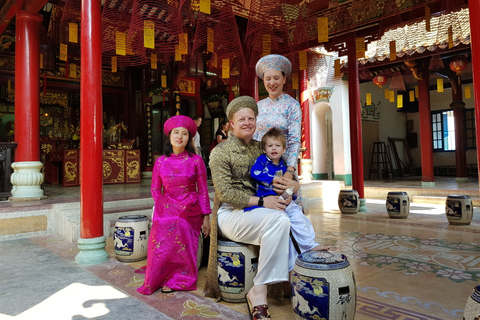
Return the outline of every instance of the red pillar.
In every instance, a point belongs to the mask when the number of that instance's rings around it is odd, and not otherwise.
[[[252,80],[248,82],[250,86],[246,87],[240,86],[240,95],[247,95],[253,97],[258,103],[259,99],[258,78],[257,76],[254,68],[249,68],[248,71],[248,78]]]
[[[423,79],[418,81],[418,90],[420,129],[421,164],[422,172],[422,182],[430,183],[434,181],[433,152],[433,147],[432,128],[430,108],[429,72],[428,67],[426,65],[426,61],[424,61],[423,75]]]
[[[82,0],[81,23],[81,70],[82,70],[80,91],[81,97],[81,125],[80,174],[81,184],[80,188],[81,196],[81,225],[80,236],[85,239],[103,237],[103,140],[102,127],[103,123],[102,114],[102,68],[101,59],[102,55],[101,48],[101,9],[99,0]]]
[[[349,39],[348,44],[348,77],[349,99],[350,142],[351,146],[352,172],[352,188],[358,192],[359,198],[364,199],[364,181],[363,162],[362,139],[361,114],[360,96],[359,79],[358,62],[356,58],[356,51],[355,36],[352,34]]]
[[[477,18],[480,16],[480,1],[469,1],[470,23],[470,29],[471,33],[470,35],[471,43],[472,61],[473,83],[473,88],[474,100],[477,105],[480,101],[480,19]],[[480,108],[476,107],[475,110],[476,139],[477,149],[477,163],[480,163]],[[480,165],[479,168],[479,173],[478,177],[480,182]]]
[[[310,94],[308,90],[308,71],[303,69],[300,73],[300,98],[302,114],[302,133],[301,142],[302,148],[306,148],[306,151],[302,153],[302,159],[311,159],[310,133],[309,110],[309,96]]]
[[[15,162],[30,161],[40,161],[40,138],[39,119],[40,115],[39,104],[39,78],[40,74],[39,43],[39,32],[43,18],[40,14],[23,11],[18,11],[16,17],[15,69],[15,140],[18,144],[15,153]]]
[[[463,101],[462,93],[461,76],[457,74],[456,79],[456,89],[452,88],[452,104],[450,105],[453,109],[454,114],[455,134],[455,152],[456,174],[456,178],[467,179],[467,171],[466,148],[466,140],[464,127],[465,121],[465,104]]]
[[[195,81],[195,90],[196,96],[195,94],[196,110],[196,116],[200,116],[200,117],[204,118],[204,107],[201,100],[200,87],[200,80],[198,77]]]

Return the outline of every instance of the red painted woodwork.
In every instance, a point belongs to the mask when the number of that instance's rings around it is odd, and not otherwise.
[[[40,161],[40,151],[39,142],[40,138],[39,119],[40,114],[39,99],[39,71],[39,32],[43,18],[40,14],[23,11],[18,11],[16,19],[15,82],[15,140],[18,144],[15,156],[15,161],[19,162],[26,161]]]
[[[429,75],[428,66],[423,69],[423,79],[418,81],[418,91],[420,130],[421,166],[422,170],[422,182],[434,182],[433,152],[432,124],[431,121],[430,104]]]
[[[0,34],[1,36],[11,21],[11,19],[15,16],[17,5],[16,7],[15,1],[8,1],[3,4],[5,6],[10,6],[10,7],[4,16],[0,16]]]
[[[469,1],[471,41],[472,64],[473,82],[473,89],[474,101],[480,101],[480,21],[478,18],[480,15],[480,1]],[[475,110],[475,115],[477,154],[477,163],[480,163],[480,139],[477,137],[480,137],[480,108],[476,107]],[[480,165],[479,168],[479,174],[478,176],[480,181]]]
[[[365,198],[364,193],[364,183],[363,160],[361,114],[360,96],[359,79],[358,62],[356,58],[356,52],[355,35],[353,34],[349,37],[348,44],[348,77],[349,99],[350,134],[352,173],[352,188],[357,191],[361,199]]]
[[[454,124],[456,129],[455,132],[455,155],[456,173],[456,177],[461,178],[467,178],[467,170],[466,147],[466,135],[465,130],[463,130],[465,122],[465,107],[454,107]],[[457,72],[456,91],[452,90],[452,101],[455,105],[456,102],[463,102],[463,97],[461,81],[461,77]],[[463,128],[459,130],[456,128]]]
[[[103,141],[102,127],[103,123],[102,114],[102,68],[101,59],[102,55],[101,48],[101,3],[97,0],[83,0],[81,14],[81,68],[82,72],[80,89],[81,99],[81,138],[80,161],[81,169],[80,174],[81,184],[80,188],[81,196],[81,226],[80,235],[83,239],[103,237],[103,183],[102,179],[103,165],[102,157],[103,147]]]
[[[196,111],[196,115],[201,117],[204,118],[204,105],[202,104],[200,90],[200,79],[196,79],[195,82],[195,95]]]
[[[302,147],[307,149],[302,154],[302,159],[311,159],[310,129],[309,104],[309,99],[310,93],[308,89],[308,77],[307,70],[301,70],[300,73],[300,97],[302,113],[302,134],[301,143]]]

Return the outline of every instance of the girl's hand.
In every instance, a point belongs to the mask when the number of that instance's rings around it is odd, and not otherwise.
[[[287,179],[293,180],[293,175],[291,173],[287,171],[287,172],[284,173],[283,177]]]
[[[202,233],[204,234],[204,238],[208,237],[210,234],[211,230],[210,219],[210,215],[204,215],[203,223],[201,229]]]

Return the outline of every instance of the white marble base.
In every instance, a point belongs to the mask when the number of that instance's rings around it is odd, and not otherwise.
[[[44,179],[44,175],[40,172],[43,166],[43,164],[39,161],[25,161],[21,162],[15,162],[11,164],[14,171],[11,176],[12,188],[12,195],[8,200],[15,201],[25,201],[45,199],[44,190],[40,189]]]

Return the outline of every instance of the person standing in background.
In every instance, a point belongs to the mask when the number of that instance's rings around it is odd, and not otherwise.
[[[198,116],[196,116],[192,118],[194,121],[197,127],[197,131],[193,139],[196,152],[196,154],[202,156],[201,147],[201,141],[199,132],[198,128],[201,126],[202,122],[202,117]]]

